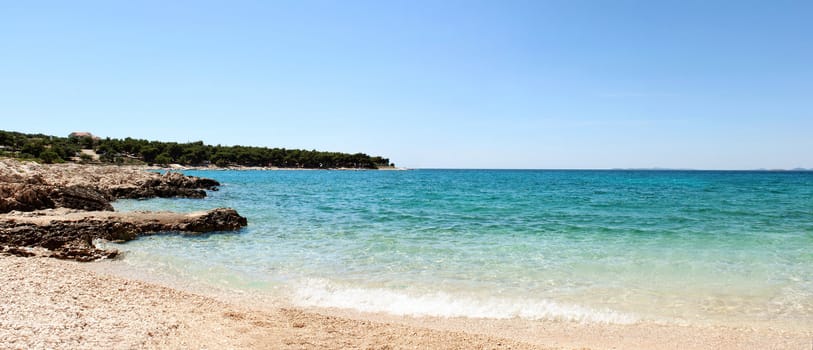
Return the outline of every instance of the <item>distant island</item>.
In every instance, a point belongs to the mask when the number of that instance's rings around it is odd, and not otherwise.
[[[74,132],[66,137],[62,137],[40,134],[28,134],[17,132],[0,130],[0,156],[34,160],[46,163],[55,163],[70,162],[85,163],[149,165],[161,165],[178,164],[184,166],[206,166],[229,167],[233,166],[315,169],[349,168],[354,169],[376,169],[396,166],[389,159],[360,153],[351,154],[336,152],[263,147],[207,145],[200,141],[185,143],[153,141],[129,138],[119,139],[98,137],[89,132]]]

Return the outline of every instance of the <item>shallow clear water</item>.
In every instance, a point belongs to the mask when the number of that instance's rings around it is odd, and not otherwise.
[[[163,210],[192,211],[224,206],[235,208],[249,220],[249,226],[240,232],[198,236],[162,235],[142,238],[116,247],[127,252],[121,263],[128,267],[237,290],[274,295],[298,305],[338,307],[398,314],[500,318],[553,319],[623,323],[646,321],[703,324],[751,324],[813,326],[813,173],[743,172],[433,170],[400,171],[191,171],[186,174],[215,178],[225,185],[204,200],[182,199],[129,200],[116,202],[116,210]]]

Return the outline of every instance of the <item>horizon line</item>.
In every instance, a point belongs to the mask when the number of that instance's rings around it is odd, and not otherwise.
[[[534,171],[544,170],[545,171],[650,171],[654,172],[663,171],[692,171],[701,172],[716,171],[739,172],[813,172],[813,168],[804,168],[800,167],[787,169],[778,168],[774,169],[768,168],[740,169],[719,169],[687,168],[456,168],[434,167],[400,167],[406,170],[502,170],[517,171],[521,170]]]

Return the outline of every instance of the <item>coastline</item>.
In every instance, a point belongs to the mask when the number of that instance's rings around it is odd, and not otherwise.
[[[284,298],[230,292],[200,290],[183,280],[163,280],[155,274],[134,275],[106,260],[89,264],[38,257],[22,258],[0,253],[0,333],[0,348],[110,348],[225,348],[248,349],[281,348],[420,348],[463,349],[475,348],[548,349],[730,349],[754,348],[791,349],[810,348],[813,331],[777,324],[746,326],[664,323],[641,321],[630,324],[541,320],[391,315],[341,309],[298,306]],[[148,225],[141,231],[131,229],[132,238],[152,231],[200,231],[189,226],[187,214],[104,211],[115,198],[151,198],[161,195],[199,198],[217,183],[205,178],[188,177],[175,173],[161,175],[144,171],[145,167],[106,167],[74,165],[45,165],[1,161],[11,200],[5,203],[18,205],[43,203],[57,207],[31,211],[14,211],[0,216],[7,225],[6,239],[23,227],[52,232],[65,239],[69,259],[75,252],[75,244],[83,243],[83,248],[94,247],[88,237],[112,239],[109,233],[121,234],[121,227],[136,228],[141,224]],[[41,251],[54,245],[44,240],[37,246],[30,242],[16,244],[13,251],[20,255],[55,255]],[[153,227],[157,221],[179,227],[170,229]],[[39,197],[26,195],[28,189],[41,190]],[[89,237],[71,236],[73,231],[87,233]],[[53,198],[53,203],[30,200]],[[105,234],[104,227],[116,229]],[[206,219],[207,225],[218,222]]]
[[[178,164],[170,164],[166,166],[133,165],[135,167],[139,167],[145,170],[163,170],[176,171],[197,170],[220,171],[247,171],[251,170],[274,171],[403,171],[410,170],[409,168],[399,167],[379,167],[374,169],[358,168],[303,168],[281,167],[269,167],[247,166],[231,166],[221,167],[212,165],[206,166],[186,166]]]
[[[77,263],[44,258],[23,258],[0,255],[0,295],[4,301],[0,306],[0,347],[16,349],[62,348],[106,349],[112,346],[123,349],[136,348],[185,349],[191,348],[230,349],[410,348],[435,348],[458,349],[481,348],[506,349],[532,349],[537,347],[508,339],[461,332],[435,330],[398,324],[359,320],[315,313],[300,309],[283,307],[270,310],[259,310],[153,284],[96,273]]]
[[[183,348],[286,349],[384,348],[497,349],[735,349],[749,348],[802,349],[809,347],[813,332],[796,332],[777,329],[765,329],[644,324],[640,323],[627,325],[570,322],[390,316],[335,309],[301,308],[283,304],[263,303],[251,298],[233,299],[170,287],[100,271],[87,264],[44,258],[25,258],[0,255],[0,296],[4,301],[0,308],[0,343],[10,348],[108,348],[113,343],[119,348],[146,348],[179,349]]]

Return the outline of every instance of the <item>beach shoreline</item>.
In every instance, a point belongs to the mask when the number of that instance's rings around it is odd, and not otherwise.
[[[128,255],[87,264],[36,257],[24,258],[0,253],[0,349],[79,348],[134,348],[335,349],[341,348],[524,349],[807,349],[813,339],[813,331],[786,324],[736,326],[719,324],[640,321],[618,323],[595,321],[566,321],[555,316],[535,314],[543,319],[413,316],[299,305],[287,298],[237,290],[200,289],[176,275],[164,280],[156,270],[152,273],[126,267]],[[202,231],[195,222],[214,211],[183,213],[113,212],[109,202],[118,198],[152,198],[163,194],[169,197],[201,198],[219,182],[204,178],[186,177],[176,173],[160,174],[146,172],[144,167],[107,167],[72,165],[45,165],[4,161],[3,168],[9,192],[7,204],[18,206],[0,217],[5,226],[4,236],[17,255],[59,256],[47,251],[54,248],[50,239],[35,244],[11,239],[32,236],[20,233],[22,229],[35,230],[42,237],[59,236],[69,248],[78,243],[96,249],[93,239],[121,240],[122,228],[128,227],[128,240],[153,231]],[[243,218],[239,225],[227,220],[203,220],[209,226],[223,221],[231,230],[246,226]],[[42,205],[46,209],[14,211],[30,204]],[[41,190],[41,197],[23,196],[28,189]],[[361,304],[373,301],[371,296],[362,296]],[[64,257],[76,257],[72,247]],[[155,226],[161,222],[171,224],[171,228]],[[159,262],[150,261],[148,271]],[[406,303],[407,311],[416,306]],[[83,191],[66,191],[80,187]],[[231,217],[240,218],[234,211]]]
[[[271,310],[254,309],[204,296],[143,282],[92,272],[79,263],[45,258],[25,258],[0,255],[0,281],[4,287],[0,291],[3,302],[0,307],[0,348],[19,349],[64,348],[103,349],[112,347],[121,349],[144,348],[171,349],[254,349],[399,348],[444,348],[457,349],[480,348],[509,349],[530,349],[538,347],[510,340],[460,332],[440,331],[417,327],[358,320],[314,313],[295,308],[278,308]]]
[[[339,309],[302,308],[280,303],[257,303],[256,299],[202,294],[118,275],[95,268],[108,262],[89,264],[43,258],[25,258],[0,255],[0,295],[4,301],[0,306],[0,343],[10,349],[25,348],[159,348],[163,349],[206,348],[259,349],[263,348],[320,349],[352,348],[535,349],[736,349],[748,348],[801,349],[809,346],[813,332],[766,329],[645,324],[639,323],[628,325],[571,322],[399,316],[365,313]]]

